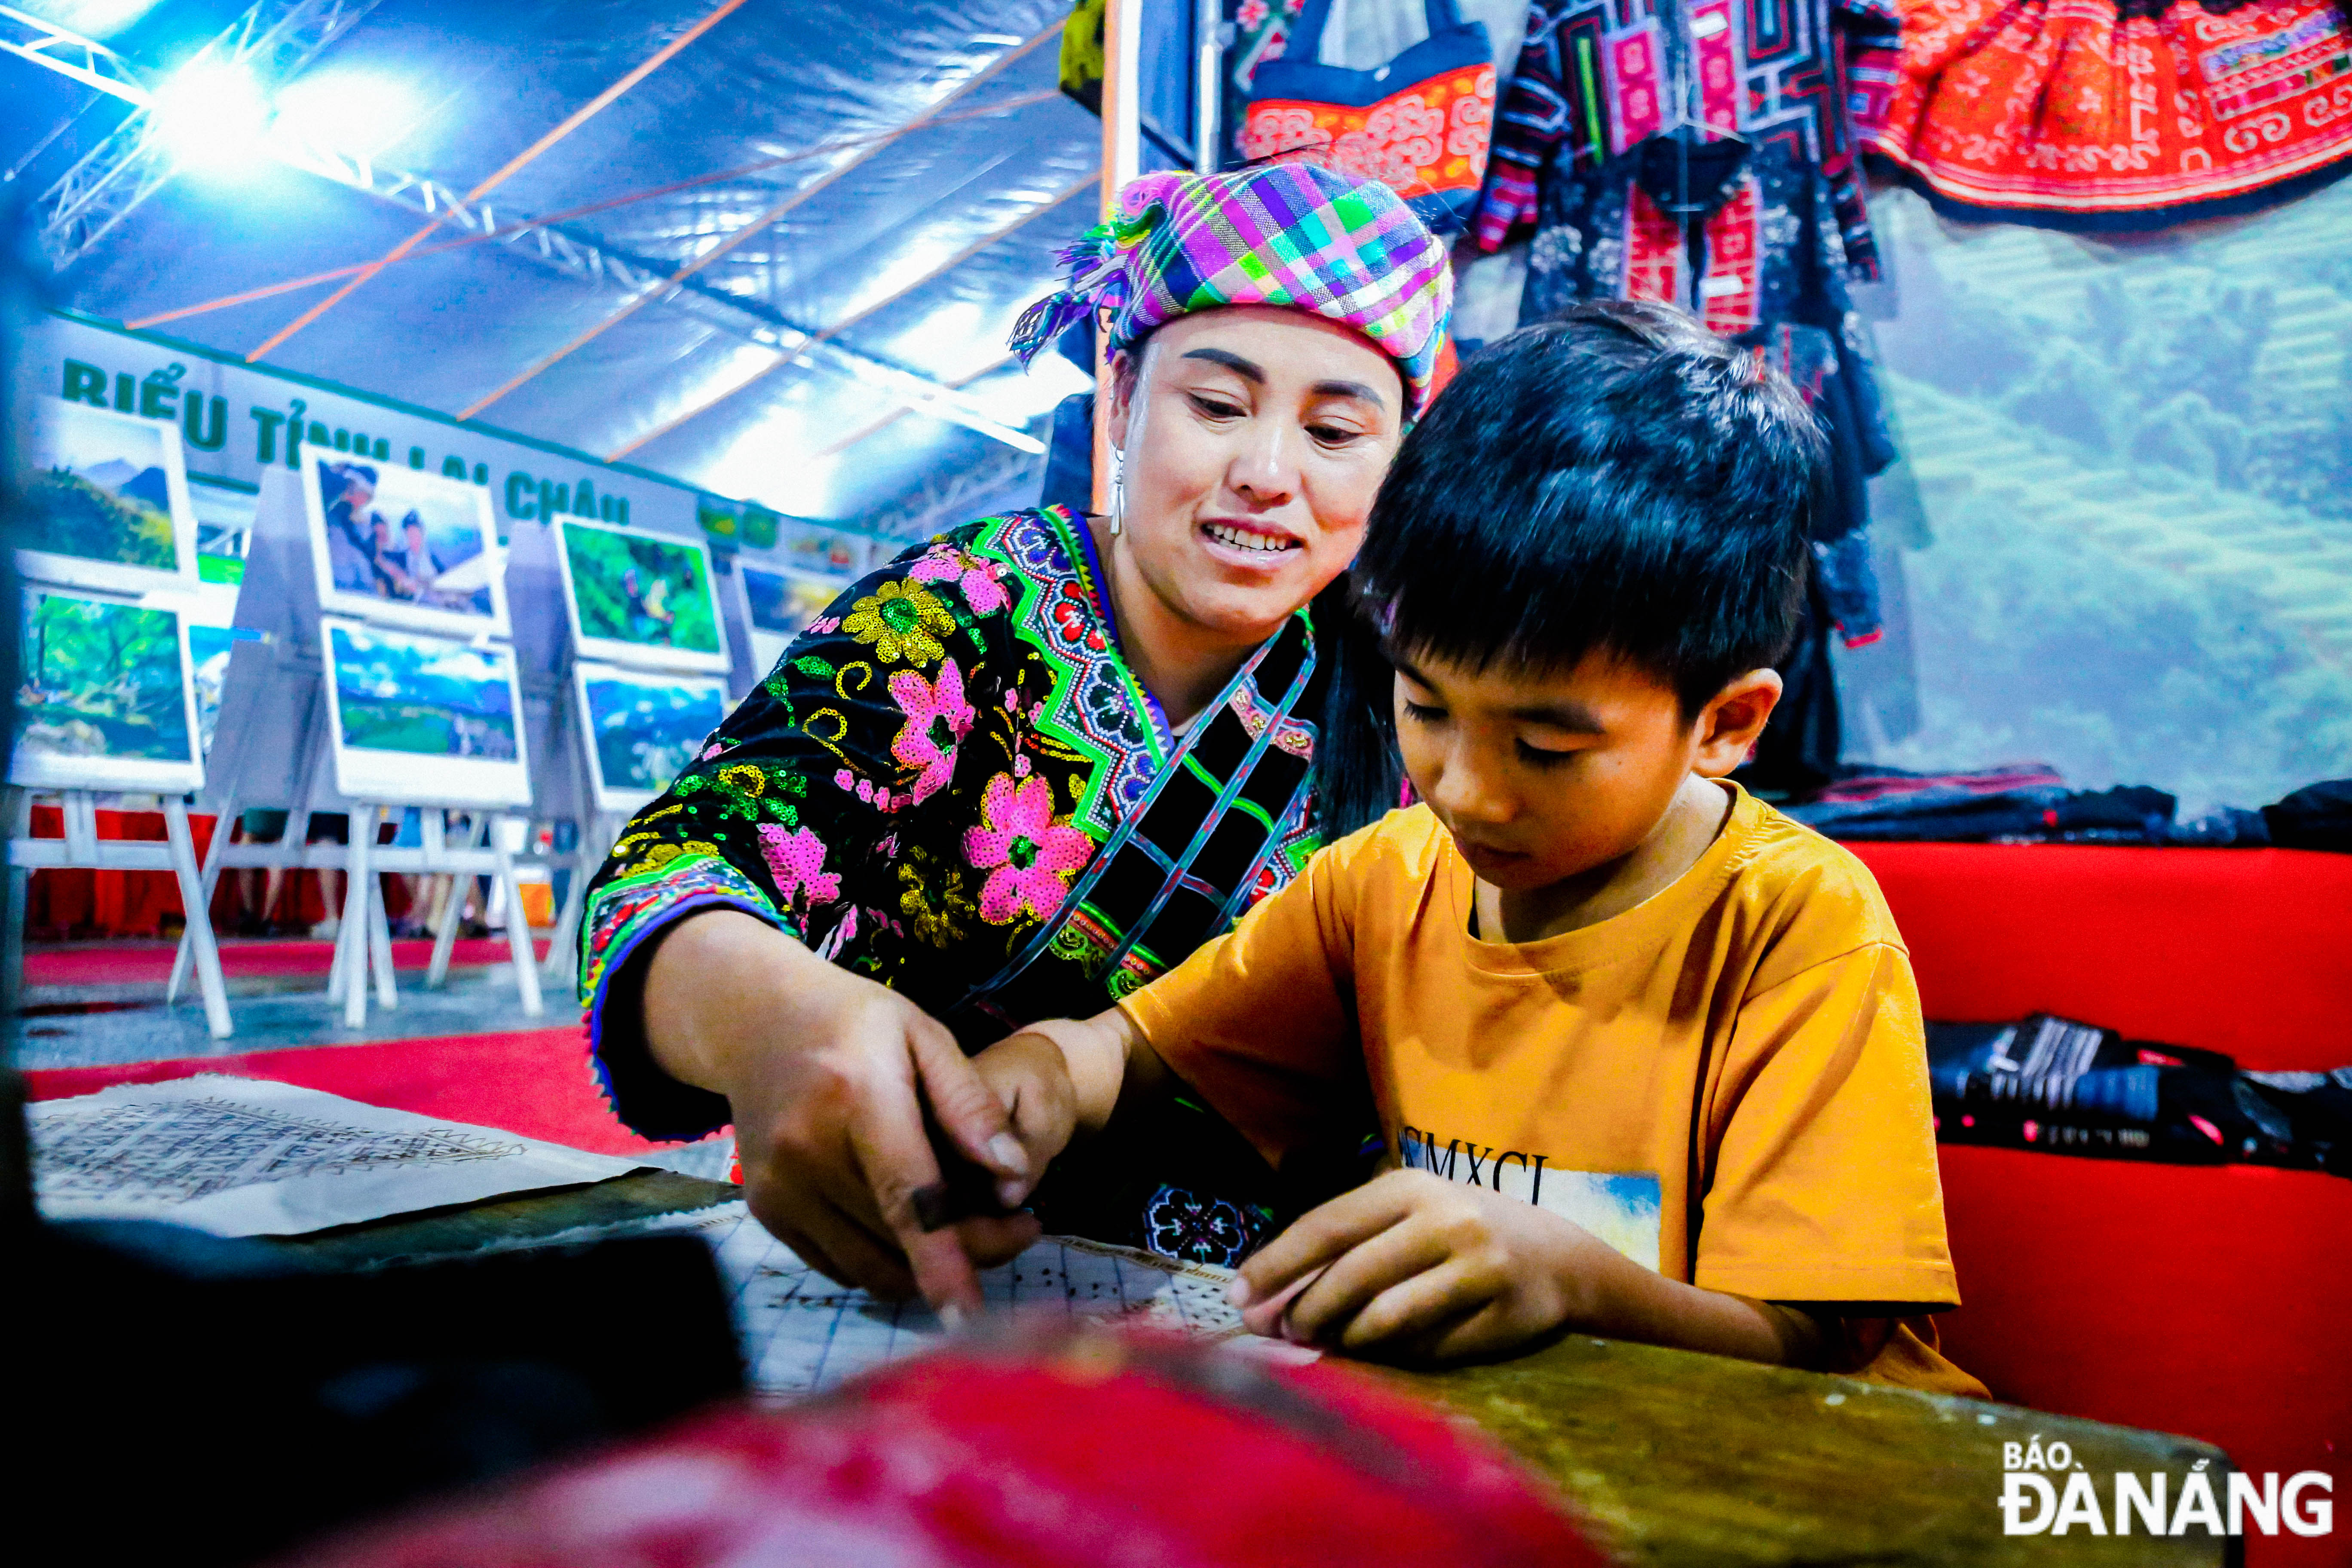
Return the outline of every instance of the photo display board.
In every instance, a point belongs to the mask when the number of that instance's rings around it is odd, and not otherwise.
[[[708,549],[700,541],[664,537],[566,518],[557,524],[558,554],[575,648],[580,658],[724,674],[729,664]]]
[[[739,564],[737,573],[746,601],[746,620],[751,629],[753,660],[762,677],[781,660],[791,643],[851,584],[850,581],[793,572],[771,572]]]
[[[25,787],[184,794],[203,787],[204,775],[188,637],[179,611],[123,600],[33,586],[22,591],[19,685],[8,782]]]
[[[582,660],[573,666],[580,704],[590,734],[589,756],[598,812],[633,814],[652,803],[689,762],[723,720],[729,706],[724,679],[628,669]]]
[[[235,587],[242,579],[258,506],[257,493],[192,478],[190,493],[194,500],[196,523],[196,563],[199,578],[208,586]]]
[[[24,502],[16,530],[19,574],[30,578],[122,594],[194,587],[197,580],[195,510],[190,496],[180,432],[170,424],[49,397],[34,400],[21,479]]]
[[[489,495],[473,483],[389,464],[313,451],[304,456],[303,493],[320,607],[323,613],[468,637],[509,635],[503,552],[498,544]]]
[[[322,616],[320,630],[331,695],[331,742],[337,789],[352,799],[387,804],[526,807],[532,802],[514,655],[504,647]]]
[[[261,632],[236,627],[236,591],[209,584],[186,605],[183,616],[188,643],[201,752],[209,758],[216,729],[233,647],[237,641],[263,641]]]

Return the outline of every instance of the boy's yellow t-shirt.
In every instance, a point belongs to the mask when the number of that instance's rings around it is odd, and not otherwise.
[[[1734,805],[1717,839],[1679,880],[1634,909],[1591,926],[1525,945],[1473,937],[1473,873],[1425,805],[1401,811],[1320,852],[1298,879],[1121,1006],[1164,1059],[1274,1161],[1313,1139],[1367,1068],[1391,1159],[1518,1196],[1577,1222],[1640,1263],[1702,1288],[1770,1300],[1935,1307],[1958,1301],[1946,1239],[1919,1005],[1906,949],[1872,876],[1853,856],[1735,787]]]

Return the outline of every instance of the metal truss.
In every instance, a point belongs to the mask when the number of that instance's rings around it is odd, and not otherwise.
[[[368,161],[273,132],[268,149],[279,161],[419,216],[433,218],[453,232],[478,235],[576,281],[634,298],[667,290],[666,303],[726,336],[783,353],[801,351],[808,362],[884,391],[912,408],[975,431],[1021,451],[1034,454],[1045,449],[1036,437],[992,416],[977,400],[924,375],[840,344],[793,321],[765,302],[692,278],[673,285],[668,279],[677,266],[622,251],[583,233],[483,201],[467,203],[461,194],[428,176],[383,167]]]
[[[35,206],[40,245],[59,271],[73,264],[176,172],[170,153],[157,142],[144,89],[132,79],[109,85],[98,79],[121,64],[108,52],[111,67],[101,69],[86,51],[76,70],[69,47],[28,45],[8,51],[134,103],[133,111],[44,194]],[[373,9],[381,0],[260,0],[193,57],[191,61],[225,61],[247,67],[266,92],[291,79]],[[89,52],[99,47],[75,37],[73,44]]]
[[[121,58],[97,42],[23,12],[0,5],[0,52],[7,52],[98,90],[142,107],[148,96],[136,74]]]
[[[973,430],[1025,454],[1043,453],[1039,439],[992,416],[976,399],[917,372],[856,351],[791,321],[764,301],[695,279],[668,283],[676,266],[615,249],[581,232],[465,196],[429,176],[391,169],[272,128],[262,150],[275,160],[441,224],[455,232],[480,236],[577,281],[635,298],[667,289],[666,303],[728,337],[790,354],[887,393],[899,405]],[[41,243],[58,270],[69,266],[173,175],[172,159],[153,139],[148,90],[127,63],[100,44],[0,5],[0,48],[133,105],[132,113],[43,195],[36,206]],[[262,0],[193,58],[220,58],[247,67],[266,91],[289,81],[372,10],[378,0]]]

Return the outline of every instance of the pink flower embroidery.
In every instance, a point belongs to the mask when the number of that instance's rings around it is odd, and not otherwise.
[[[815,950],[817,956],[830,962],[835,961],[845,946],[856,936],[859,926],[858,910],[854,905],[847,909],[842,919]]]
[[[890,677],[887,689],[908,719],[892,745],[893,755],[904,765],[922,770],[912,786],[911,799],[919,804],[950,783],[961,741],[970,732],[977,715],[964,696],[961,672],[952,657],[942,663],[936,682],[927,682],[916,669],[900,670]]]
[[[1011,600],[1008,591],[996,578],[994,563],[943,544],[934,548],[909,568],[908,574],[915,581],[926,583],[954,581],[966,604],[975,614],[989,615],[1009,606]]]
[[[822,871],[826,851],[824,843],[811,828],[790,830],[776,823],[762,823],[758,829],[761,852],[775,881],[779,901],[789,909],[796,902],[795,894],[804,891],[811,905],[831,902],[840,897],[841,874]]]
[[[1017,784],[1011,773],[999,773],[987,783],[981,804],[982,826],[966,830],[962,845],[968,861],[977,869],[989,871],[978,903],[982,919],[991,923],[1008,924],[1025,911],[1039,920],[1049,918],[1059,909],[1069,875],[1084,865],[1093,851],[1093,842],[1082,830],[1053,824],[1053,790],[1048,779],[1036,775]]]

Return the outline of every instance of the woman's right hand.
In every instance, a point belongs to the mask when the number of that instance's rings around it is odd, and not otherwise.
[[[897,1299],[919,1292],[937,1307],[973,1310],[982,1305],[977,1269],[1010,1259],[1038,1237],[1038,1222],[1024,1214],[968,1219],[933,1232],[921,1226],[915,1194],[940,1184],[941,1173],[924,1110],[956,1152],[996,1178],[997,1196],[1009,1210],[1025,1199],[1045,1164],[1025,1151],[1003,1101],[941,1024],[896,992],[829,963],[793,938],[747,914],[722,909],[691,916],[665,936],[648,968],[643,993],[646,1038],[656,1062],[678,1080],[725,1095],[731,1107],[748,1205],[757,1220],[805,1260],[835,1279]]]

